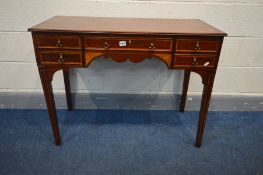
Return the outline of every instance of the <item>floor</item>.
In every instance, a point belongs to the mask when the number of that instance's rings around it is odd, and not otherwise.
[[[181,113],[171,110],[76,110],[69,112],[65,110],[58,110],[62,142],[62,146],[55,146],[52,135],[46,110],[13,110],[5,109],[0,111],[0,175],[16,174],[25,175],[59,174],[94,175],[169,175],[214,174],[263,175],[263,112],[210,112],[208,118],[202,147],[197,149],[194,145],[198,116],[198,112],[189,112]]]

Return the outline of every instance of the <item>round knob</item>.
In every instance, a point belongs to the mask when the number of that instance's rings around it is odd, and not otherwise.
[[[151,43],[149,47],[149,49],[154,49],[155,48],[154,43]]]
[[[63,56],[64,55],[60,54],[58,61],[60,64],[63,64],[64,62]]]
[[[104,44],[104,48],[108,49],[109,47],[110,49],[110,46],[106,41]]]
[[[56,46],[58,47],[62,47],[63,44],[62,44],[61,40],[58,40]]]

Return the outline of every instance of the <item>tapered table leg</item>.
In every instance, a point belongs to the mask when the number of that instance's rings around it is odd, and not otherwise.
[[[54,98],[52,86],[51,82],[52,80],[52,78],[50,78],[47,69],[43,68],[39,68],[39,72],[42,84],[43,89],[46,102],[48,111],[53,133],[56,145],[60,145],[61,143],[59,129],[58,123],[56,110]]]
[[[183,89],[181,98],[180,107],[179,111],[182,112],[184,112],[185,108],[186,99],[187,95],[188,88],[190,75],[191,71],[190,70],[186,70],[185,69],[184,74]]]
[[[66,98],[68,110],[71,111],[72,109],[72,103],[70,89],[70,82],[69,73],[69,69],[65,69],[63,70],[64,82],[65,86]]]
[[[198,126],[197,130],[196,143],[195,142],[196,147],[200,147],[201,145],[202,140],[205,126],[206,121],[207,117],[208,110],[211,97],[212,90],[215,76],[215,73],[213,72],[211,73],[207,73],[205,80],[202,82],[204,83],[202,99],[201,104],[199,116]]]

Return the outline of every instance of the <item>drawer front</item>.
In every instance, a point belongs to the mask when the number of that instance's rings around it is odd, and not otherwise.
[[[104,37],[106,38],[89,38],[85,39],[85,46],[87,49],[112,50],[131,50],[135,49],[140,50],[145,50],[149,51],[154,50],[167,51],[171,51],[172,41],[172,39],[148,39],[140,38],[136,39],[132,38],[108,38]]]
[[[216,63],[216,57],[212,56],[201,56],[179,55],[175,55],[174,67],[197,67],[201,68],[206,67],[214,67]]]
[[[196,53],[201,52],[205,52],[216,53],[218,51],[219,45],[219,41],[215,40],[207,40],[189,39],[178,39],[176,43],[176,52],[194,52]]]
[[[38,44],[38,48],[56,48],[73,49],[81,49],[81,39],[79,37],[69,36],[47,36],[38,36],[37,40]]]
[[[43,51],[39,53],[40,60],[41,64],[47,64],[64,65],[81,65],[82,61],[82,53],[80,52],[65,52],[47,51]]]

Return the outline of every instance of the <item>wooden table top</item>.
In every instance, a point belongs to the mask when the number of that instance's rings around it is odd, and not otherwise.
[[[52,18],[32,27],[28,29],[29,31],[50,32],[66,32],[95,33],[128,34],[145,34],[182,35],[201,35],[222,36],[226,36],[226,33],[198,19],[177,19],[143,18],[126,18],[104,17],[96,17],[74,16],[56,16]]]

